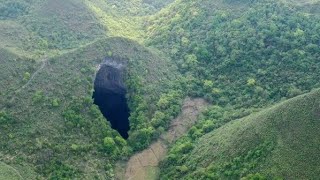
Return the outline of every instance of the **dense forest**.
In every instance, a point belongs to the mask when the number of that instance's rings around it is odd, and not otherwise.
[[[202,98],[209,104],[182,136],[175,141],[165,143],[166,154],[157,167],[157,171],[146,179],[315,179],[319,173],[319,111],[319,90],[314,90],[320,87],[320,2],[292,0],[277,1],[273,0],[145,0],[121,1],[109,0],[0,0],[0,179],[123,179],[127,161],[139,152],[146,150],[172,129],[172,121],[183,114],[185,98]],[[124,82],[127,89],[126,99],[130,110],[130,124],[129,139],[123,139],[102,114],[92,98],[95,78],[100,66],[107,59],[114,59],[125,65]]]
[[[293,6],[285,2],[268,1],[244,2],[239,3],[233,2],[213,5],[211,1],[205,1],[181,3],[162,12],[162,15],[150,20],[148,44],[154,46],[167,52],[176,63],[186,82],[184,87],[190,96],[204,97],[214,105],[203,114],[199,124],[190,129],[189,134],[180,140],[173,146],[167,159],[162,165],[161,177],[165,179],[172,177],[179,179],[187,174],[191,174],[187,178],[197,179],[202,178],[240,178],[249,174],[249,179],[262,179],[272,173],[256,174],[260,159],[269,155],[264,153],[272,150],[272,144],[261,144],[248,153],[260,152],[258,156],[249,154],[237,157],[228,164],[216,167],[212,170],[208,170],[207,175],[200,176],[194,173],[194,167],[189,169],[186,163],[195,164],[200,162],[186,162],[185,158],[192,157],[190,153],[200,137],[220,127],[227,122],[247,115],[259,108],[263,108],[282,100],[290,98],[319,87],[318,79],[319,75],[319,35],[320,27],[319,15],[300,11],[299,7]],[[213,161],[211,165],[207,163],[206,167],[215,166]],[[246,159],[251,156],[256,159]],[[218,6],[212,10],[211,6]],[[172,17],[169,21],[167,17]]]

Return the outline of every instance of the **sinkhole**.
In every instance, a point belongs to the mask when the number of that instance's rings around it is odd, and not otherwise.
[[[93,94],[94,104],[98,105],[99,109],[107,120],[111,122],[111,127],[119,132],[119,133],[124,139],[128,139],[128,132],[130,128],[129,125],[129,110],[126,98],[126,88],[123,82],[122,69],[118,67],[111,65],[106,64],[102,64],[96,76],[94,83],[94,92]]]

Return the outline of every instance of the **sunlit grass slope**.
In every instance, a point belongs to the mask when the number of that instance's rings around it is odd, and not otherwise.
[[[4,0],[0,2],[0,47],[4,47],[18,54],[34,58],[38,58],[45,54],[48,56],[54,56],[85,45],[100,38],[107,37],[117,37],[115,36],[125,37],[141,41],[143,17],[155,13],[173,0],[159,1],[148,1],[144,2],[138,1],[113,1],[91,0]]]
[[[15,1],[4,0],[0,5],[1,10],[0,17],[0,34],[1,46],[12,50],[19,54],[35,58],[42,56],[44,54],[55,56],[57,53],[73,49],[91,42],[99,37],[104,37],[106,33],[105,29],[82,1],[69,0],[65,1],[59,0],[47,0],[43,1],[37,0],[13,0]]]

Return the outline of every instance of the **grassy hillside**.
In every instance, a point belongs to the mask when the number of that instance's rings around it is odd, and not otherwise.
[[[317,144],[319,140],[305,137],[312,134],[317,135],[315,116],[305,113],[316,97],[317,92],[297,98],[247,118],[229,122],[319,87],[320,65],[318,60],[320,55],[320,30],[319,1],[286,0],[282,1],[266,0],[162,0],[118,0],[0,0],[0,153],[1,169],[14,177],[21,175],[25,179],[74,179],[112,179],[115,161],[125,159],[133,153],[145,148],[167,130],[171,120],[179,114],[182,99],[187,96],[203,97],[214,105],[200,117],[200,122],[191,129],[188,135],[177,142],[163,165],[162,177],[205,178],[223,177],[232,179],[258,172],[271,177],[313,177],[319,170],[309,170],[320,165],[308,158],[317,158],[311,143]],[[131,113],[129,138],[126,142],[113,130],[92,101],[93,83],[99,65],[106,57],[127,64],[126,75],[127,97]],[[305,121],[289,121],[289,118],[300,117]],[[301,164],[308,167],[305,171],[299,170]],[[304,127],[310,134],[303,134]],[[295,139],[287,137],[290,132]],[[192,163],[200,163],[196,168]],[[211,145],[217,142],[219,147]],[[293,156],[290,160],[286,154]],[[300,165],[293,167],[294,162]],[[309,123],[315,123],[312,128]]]
[[[177,71],[164,56],[157,52],[147,49],[132,41],[120,38],[111,38],[98,41],[75,51],[52,58],[44,58],[42,62],[33,61],[17,56],[6,50],[1,51],[1,78],[0,118],[1,122],[0,141],[0,160],[13,167],[25,178],[47,178],[51,179],[70,178],[92,179],[98,177],[103,179],[112,177],[114,161],[120,158],[124,158],[136,148],[143,148],[135,144],[136,140],[141,144],[147,144],[151,141],[156,130],[149,121],[155,111],[159,110],[156,104],[162,96],[166,96],[175,79],[179,78]],[[98,64],[102,62],[105,57],[114,57],[126,63],[128,67],[127,76],[127,85],[129,89],[129,101],[132,113],[129,146],[115,130],[111,129],[108,123],[94,104],[92,99],[93,83]],[[107,137],[115,143],[111,152],[105,141]],[[150,106],[141,110],[143,104]],[[141,106],[132,106],[138,103]]]
[[[84,2],[91,11],[100,22],[108,31],[108,36],[113,36],[130,38],[140,42],[144,41],[145,28],[143,28],[143,25],[149,16],[154,14],[169,4],[173,2],[173,0],[166,0],[162,1],[158,0],[146,1],[127,1],[123,0],[117,1],[113,0],[109,1],[99,0],[86,0]]]
[[[200,138],[196,143],[187,148],[185,142],[181,141],[176,145],[172,149],[166,160],[162,163],[161,179],[170,179],[174,178],[181,179],[238,179],[241,177],[245,177],[249,179],[253,177],[264,177],[268,179],[274,178],[293,179],[316,179],[320,172],[320,158],[319,154],[320,142],[320,118],[319,114],[320,110],[320,89],[313,92],[291,99],[249,116],[229,123]]]
[[[0,170],[1,174],[0,175],[0,179],[4,179],[17,180],[22,179],[19,173],[15,171],[16,170],[11,167],[3,163],[1,163],[0,166]]]
[[[100,0],[91,0],[89,1],[97,5],[101,8],[108,12],[112,12],[114,14],[125,16],[145,16],[150,15],[155,13],[174,1],[175,0],[142,0],[144,1],[136,0],[131,1],[121,0],[117,0],[119,1],[113,0],[106,1]]]
[[[141,41],[141,35],[143,31],[141,27],[142,21],[142,17],[156,12],[163,7],[172,2],[172,0],[161,1],[113,1],[91,0],[2,0],[0,3],[0,36],[1,46],[22,55],[34,58],[38,58],[45,54],[48,56],[54,56],[58,54],[64,53],[69,50],[83,46],[100,38],[117,36],[126,37]]]
[[[283,129],[272,121],[262,122],[262,115],[256,118],[248,118],[252,124],[248,127],[241,121],[235,120],[282,101],[310,91],[311,89],[319,87],[318,78],[320,65],[318,61],[319,53],[319,36],[320,24],[316,1],[229,1],[225,0],[217,1],[186,1],[182,0],[175,2],[150,18],[146,25],[147,31],[147,44],[162,50],[171,56],[172,61],[176,63],[184,77],[181,85],[188,95],[204,97],[214,105],[205,112],[199,123],[192,128],[186,137],[182,138],[171,148],[171,152],[162,166],[162,172],[161,179],[183,178],[188,179],[212,179],[216,178],[237,179],[241,177],[254,178],[266,176],[270,178],[282,177],[286,179],[311,179],[317,176],[319,164],[311,158],[319,159],[315,152],[319,147],[318,133],[310,124],[316,123],[316,117],[307,115],[303,116],[307,127],[300,127],[300,133],[294,134],[298,144],[293,141],[281,139],[279,133],[290,133],[294,128],[290,118],[297,116],[295,112],[296,106],[286,112],[291,129]],[[277,120],[284,118],[282,113],[273,113],[269,110],[259,113]],[[306,102],[317,95],[300,96],[300,102]],[[248,130],[257,128],[263,135],[256,134]],[[303,141],[308,136],[315,136],[311,141]],[[223,125],[234,120],[235,126]],[[293,167],[293,164],[304,164],[308,169],[298,165]],[[276,150],[281,154],[273,154]],[[309,152],[303,148],[310,148]]]
[[[183,94],[175,81],[179,81],[180,77],[175,65],[160,51],[146,48],[133,41],[123,38],[103,38],[117,36],[136,39],[140,36],[139,17],[157,11],[171,1],[161,2],[122,2],[123,5],[132,3],[137,9],[147,6],[151,9],[142,13],[122,11],[114,7],[118,2],[93,1],[27,0],[19,0],[9,1],[5,0],[0,3],[0,37],[1,41],[0,54],[0,80],[0,135],[0,161],[16,171],[7,173],[15,177],[14,173],[20,173],[23,179],[47,178],[51,179],[70,178],[91,179],[95,178],[106,179],[112,178],[114,162],[119,159],[124,159],[134,151],[142,149],[159,136],[169,125],[169,121],[179,112]],[[126,84],[128,88],[128,101],[131,112],[130,122],[131,128],[129,141],[124,141],[117,132],[113,130],[92,101],[93,83],[98,66],[106,57],[118,59],[127,65],[126,78]],[[132,6],[122,6],[124,10]],[[113,143],[112,149],[109,148],[109,143]]]
[[[65,51],[71,49],[84,45],[94,40],[99,37],[103,37],[107,34],[105,29],[94,16],[83,2],[71,0],[66,1],[56,0],[44,0],[46,1],[32,0],[28,1],[24,0],[5,0],[1,2],[0,27],[0,32],[1,46],[5,47],[22,55],[31,56],[36,58],[44,54],[48,54],[53,55],[61,51]]]
[[[3,96],[8,94],[12,94],[14,91],[19,89],[22,84],[27,82],[28,78],[30,77],[30,73],[34,72],[36,68],[38,68],[34,60],[20,57],[18,56],[6,49],[0,49],[1,59],[0,57],[1,81],[0,90],[1,94],[0,95]],[[0,106],[4,105],[6,103],[5,101],[1,101]],[[1,100],[5,100],[2,97]]]

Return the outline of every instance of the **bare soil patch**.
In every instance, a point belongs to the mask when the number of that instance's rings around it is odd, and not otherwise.
[[[167,152],[167,148],[168,144],[172,143],[180,137],[197,121],[197,117],[199,114],[207,105],[206,101],[200,98],[192,99],[188,98],[184,101],[181,114],[171,122],[169,130],[161,136],[161,138],[152,144],[148,148],[141,152],[136,154],[129,159],[125,168],[124,172],[125,173],[124,177],[118,176],[118,179],[135,180],[148,180],[157,179],[159,171],[158,165],[160,161],[164,158]],[[123,173],[116,173],[118,175]],[[121,171],[120,168],[117,169]]]

